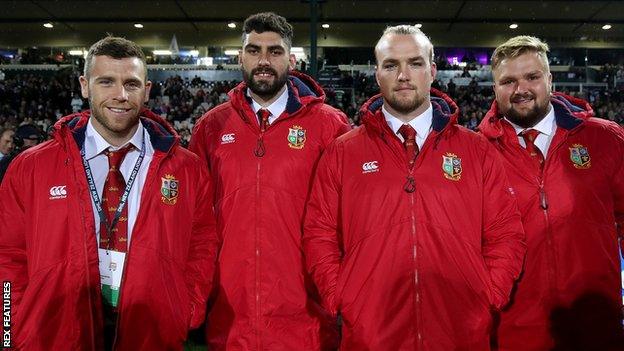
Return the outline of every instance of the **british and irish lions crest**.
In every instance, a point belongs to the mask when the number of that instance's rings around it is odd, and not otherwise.
[[[570,152],[570,158],[573,163],[574,167],[578,169],[587,169],[591,167],[591,159],[587,148],[580,144],[574,144],[569,148]]]
[[[161,199],[165,204],[172,205],[176,204],[178,198],[179,192],[179,182],[174,176],[170,175],[165,175],[165,177],[161,177]]]
[[[288,142],[288,146],[295,149],[303,149],[306,139],[306,130],[299,126],[295,125],[289,128],[288,138],[287,136]]]
[[[462,166],[461,159],[456,155],[452,153],[446,153],[443,157],[443,162],[442,166],[444,177],[450,180],[456,181],[460,180],[462,171]]]

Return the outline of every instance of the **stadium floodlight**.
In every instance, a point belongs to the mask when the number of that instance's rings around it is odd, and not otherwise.
[[[52,28],[54,27],[52,23],[48,22],[47,22],[42,25],[46,28]]]
[[[235,22],[231,22],[227,24],[228,28],[233,29],[235,29],[237,26]]]
[[[138,29],[144,28],[144,25],[140,23],[135,23],[134,26],[136,28],[140,28]]]
[[[516,29],[518,28],[518,24],[514,23],[513,23],[509,25],[509,28],[512,29]]]
[[[225,55],[230,56],[238,56],[239,54],[239,50],[231,49],[229,50],[225,50],[224,53]]]
[[[161,56],[171,55],[172,53],[172,51],[170,50],[153,50],[153,54],[156,55],[163,55]]]
[[[69,55],[74,56],[84,56],[85,54],[84,50],[80,49],[81,50],[71,50],[69,51]]]
[[[422,26],[422,24],[420,23],[416,23],[415,26],[417,28],[421,28]]]
[[[328,23],[324,23],[320,26],[325,29],[331,28],[330,27],[330,25]]]
[[[608,30],[612,28],[613,27],[609,24],[606,24],[602,26],[603,31],[604,30]]]

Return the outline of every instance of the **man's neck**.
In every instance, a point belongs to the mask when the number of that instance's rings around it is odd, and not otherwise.
[[[97,133],[101,135],[104,140],[114,147],[118,147],[122,146],[130,141],[138,128],[138,123],[126,133],[117,133],[109,130],[105,128],[101,125],[95,120],[93,120],[93,126]]]
[[[284,84],[284,85],[277,93],[272,96],[261,96],[257,94],[250,90],[250,95],[255,102],[256,102],[264,108],[268,107],[269,106],[278,99],[285,90],[286,88],[286,84]]]
[[[389,113],[393,116],[405,123],[408,123],[414,119],[421,115],[429,108],[431,104],[429,100],[427,100],[416,109],[410,112],[406,113],[402,113],[397,111],[388,104],[384,102],[384,106]]]

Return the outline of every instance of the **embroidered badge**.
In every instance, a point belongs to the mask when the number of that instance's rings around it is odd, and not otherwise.
[[[461,159],[456,155],[452,153],[446,153],[443,157],[442,170],[443,168],[444,175],[447,179],[455,181],[459,181],[461,177],[462,169]]]
[[[161,196],[162,194],[161,200],[166,204],[171,205],[175,205],[177,201],[179,192],[179,182],[174,176],[170,175],[165,175],[165,177],[161,177],[162,182],[161,185]]]
[[[295,149],[303,149],[306,139],[306,130],[299,126],[295,125],[291,128],[289,128],[288,138],[288,146]]]
[[[587,169],[591,167],[591,159],[589,154],[587,148],[580,144],[574,144],[569,148],[570,152],[570,158],[573,163],[574,167],[578,169]]]

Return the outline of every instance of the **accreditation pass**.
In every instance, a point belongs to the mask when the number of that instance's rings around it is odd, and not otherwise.
[[[105,302],[114,307],[117,307],[125,258],[126,253],[110,250],[102,249],[98,249],[99,263],[99,268],[102,292]]]

